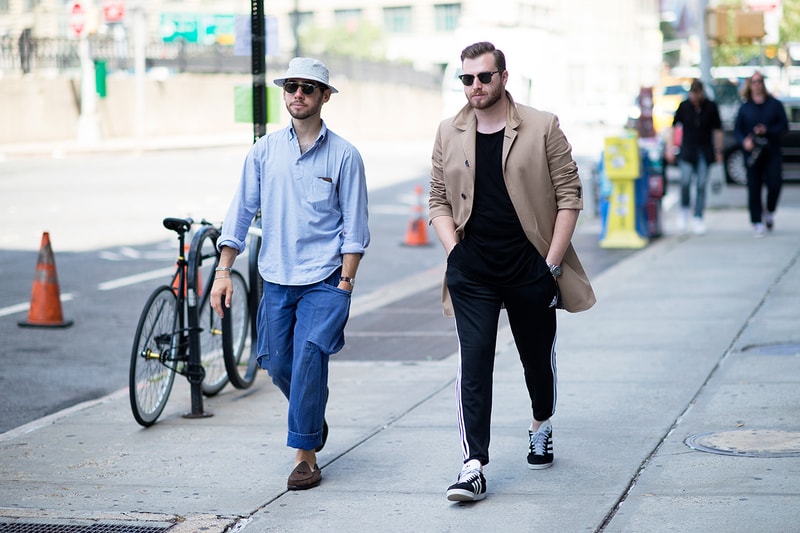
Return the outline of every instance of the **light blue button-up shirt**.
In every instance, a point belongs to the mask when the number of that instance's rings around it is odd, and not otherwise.
[[[292,125],[263,137],[252,146],[245,161],[239,186],[227,213],[217,245],[235,248],[240,254],[245,248],[248,229],[257,210],[261,207],[262,245],[259,254],[259,271],[266,281],[282,285],[306,285],[326,279],[342,264],[342,254],[363,254],[369,242],[366,178],[362,158],[354,146],[327,128],[323,121],[320,134],[311,148],[302,154]]]

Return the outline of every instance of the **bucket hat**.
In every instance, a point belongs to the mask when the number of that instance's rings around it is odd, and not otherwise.
[[[296,78],[320,82],[329,88],[333,94],[339,91],[329,83],[329,72],[327,66],[320,61],[312,58],[298,57],[290,61],[286,74],[282,77],[277,78],[273,80],[275,84],[282,87],[287,79]]]

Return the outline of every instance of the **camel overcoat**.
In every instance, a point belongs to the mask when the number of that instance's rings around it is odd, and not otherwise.
[[[555,115],[526,106],[515,104],[510,94],[506,92],[509,102],[502,153],[502,170],[509,195],[526,236],[543,257],[547,256],[553,233],[557,210],[562,209],[583,209],[583,190],[576,163],[572,157],[572,149],[563,132]],[[440,123],[433,148],[429,206],[429,222],[440,215],[454,218],[457,240],[463,240],[465,228],[472,211],[475,186],[475,169],[477,120],[474,111],[468,104],[457,115]],[[564,309],[570,312],[579,312],[590,308],[596,301],[592,286],[571,243],[561,263],[563,273],[558,279]],[[453,317],[453,310],[446,284],[444,282],[442,299],[444,315]]]

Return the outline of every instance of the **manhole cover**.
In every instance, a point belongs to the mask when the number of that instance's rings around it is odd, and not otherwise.
[[[685,439],[685,444],[695,450],[724,455],[749,457],[775,458],[800,456],[800,432],[796,432],[773,430],[756,429],[754,430],[739,430],[723,432],[712,432],[693,435]]]
[[[762,355],[775,355],[796,356],[800,356],[800,343],[782,343],[778,344],[769,344],[753,345],[745,347],[742,352],[754,353]]]

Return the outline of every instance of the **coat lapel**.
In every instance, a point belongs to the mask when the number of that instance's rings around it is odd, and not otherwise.
[[[469,170],[470,181],[469,185],[471,190],[474,186],[475,178],[476,150],[476,128],[472,125],[461,132],[460,137],[462,148],[464,155],[464,166]]]

